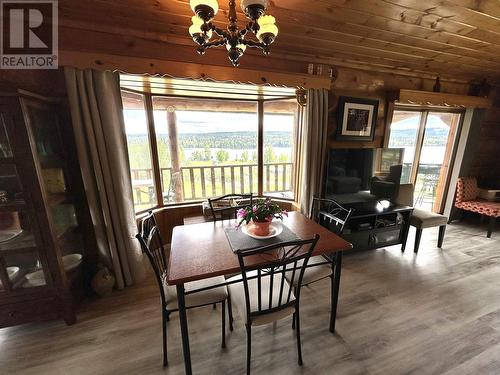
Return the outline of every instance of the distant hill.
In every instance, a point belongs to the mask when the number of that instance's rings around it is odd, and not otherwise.
[[[398,146],[413,145],[416,137],[414,129],[391,129],[391,146]],[[447,144],[448,134],[449,130],[444,128],[427,128],[425,132],[425,141],[426,145],[440,146],[444,146]]]
[[[256,147],[257,143],[257,134],[254,132],[215,132],[211,133],[183,133],[179,134],[179,141],[184,148],[198,148],[202,149],[207,148],[230,149],[251,149]],[[292,147],[293,136],[291,132],[265,132],[265,145],[271,144],[274,147]],[[147,135],[128,135],[127,137],[130,144],[148,143],[148,139]],[[160,142],[168,143],[168,135],[161,135],[158,137]]]

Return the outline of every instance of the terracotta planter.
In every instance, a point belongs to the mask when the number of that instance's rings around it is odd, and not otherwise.
[[[252,221],[252,229],[251,229],[253,234],[259,236],[265,236],[269,235],[270,231],[269,229],[271,222],[256,222]]]

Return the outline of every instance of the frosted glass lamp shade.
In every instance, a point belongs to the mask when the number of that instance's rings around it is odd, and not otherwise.
[[[219,8],[217,0],[190,0],[190,5],[193,12],[196,12],[195,8],[199,5],[204,6],[208,6],[213,9],[214,14],[217,14]]]
[[[219,8],[217,0],[190,0],[190,4],[191,8],[196,15],[202,19],[207,22],[211,20],[217,13]]]
[[[265,9],[267,9],[269,2],[268,0],[241,0],[241,10],[245,12],[248,7],[253,6],[259,6]]]
[[[258,19],[259,29],[256,36],[260,41],[266,44],[271,44],[274,40],[278,33],[278,28],[275,24],[275,18],[269,14]]]
[[[241,0],[241,7],[246,16],[254,20],[258,19],[263,16],[268,6],[268,0]]]
[[[242,51],[240,52],[245,52],[245,51],[247,47],[245,44],[240,44],[236,45],[236,48],[240,50]],[[230,44],[226,44],[226,47],[228,51],[231,49],[231,45]]]
[[[192,20],[192,24],[189,28],[189,33],[197,43],[201,44],[201,43],[209,40],[212,36],[212,30],[209,29],[206,33],[203,32],[202,27],[204,23],[202,19],[197,16],[193,16],[191,20]]]

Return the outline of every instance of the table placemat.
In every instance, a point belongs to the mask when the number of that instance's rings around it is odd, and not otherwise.
[[[284,242],[300,240],[301,238],[299,237],[291,230],[285,225],[281,224],[283,228],[282,232],[277,236],[267,239],[256,239],[251,237],[244,233],[239,229],[232,227],[224,229],[225,233],[233,252],[240,250],[248,250]]]

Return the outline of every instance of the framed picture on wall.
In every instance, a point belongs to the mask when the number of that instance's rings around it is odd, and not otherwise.
[[[336,135],[336,140],[359,141],[373,141],[377,118],[378,110],[378,100],[374,100],[341,96],[339,99],[338,114],[338,123]]]

